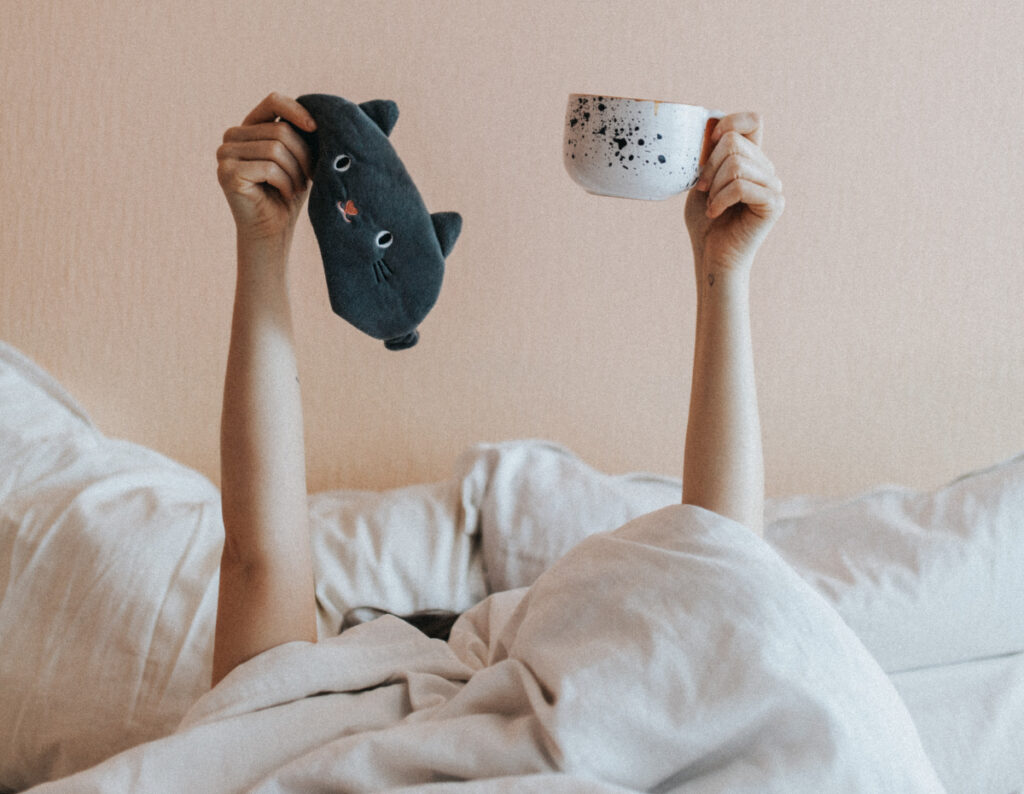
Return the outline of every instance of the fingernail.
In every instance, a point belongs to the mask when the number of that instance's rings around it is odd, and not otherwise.
[[[707,189],[708,185],[707,180],[702,177],[696,182],[695,188],[699,191],[703,191]]]
[[[316,128],[316,123],[314,119],[310,118],[306,122],[306,128],[310,131],[314,131]]]

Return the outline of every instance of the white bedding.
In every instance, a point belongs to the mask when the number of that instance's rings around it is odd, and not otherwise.
[[[1005,656],[926,668],[896,674],[890,678],[913,717],[924,747],[948,792],[996,792],[1020,794],[1024,791],[1024,652]]]
[[[492,791],[509,787],[515,779],[562,772],[588,792],[609,784],[639,791],[720,792],[928,792],[941,790],[906,710],[886,676],[841,619],[772,550],[743,527],[697,508],[674,506],[642,517],[609,535],[597,535],[576,546],[526,591],[508,593],[515,605],[486,603],[467,612],[449,644],[427,640],[394,619],[315,645],[291,643],[245,664],[192,708],[175,736],[129,752],[39,792],[137,792],[165,790],[168,779],[184,791],[372,791],[458,780],[493,781]]]
[[[337,753],[336,735],[350,710],[337,704],[380,699],[387,723],[429,721],[480,691],[449,672],[469,667],[474,682],[490,664],[498,633],[480,621],[486,616],[507,617],[510,595],[489,599],[460,623],[459,630],[483,633],[477,646],[433,643],[388,619],[314,648],[290,647],[254,660],[207,696],[217,564],[223,539],[218,491],[201,475],[138,445],[105,438],[61,386],[18,352],[0,343],[0,715],[0,790],[16,790],[74,773],[129,750],[88,775],[144,774],[159,768],[176,779],[215,748],[253,774],[277,774],[273,753],[296,754],[324,744],[310,774],[336,775],[356,756],[389,752],[391,727],[351,754]],[[810,497],[770,503],[764,553],[802,598],[819,610],[825,635],[833,629],[859,649],[829,675],[856,674],[838,690],[881,701],[914,744],[904,708],[909,710],[934,769],[949,792],[1024,792],[1020,737],[1024,732],[1024,576],[1024,458],[1016,458],[927,493],[887,487],[834,503]],[[465,610],[492,592],[527,587],[585,539],[679,501],[679,480],[648,475],[606,475],[547,441],[481,444],[465,452],[449,480],[381,493],[339,491],[310,496],[321,638],[332,637],[346,608],[366,603],[402,612],[429,606]],[[653,692],[666,683],[635,675],[651,668],[655,644],[634,655],[620,653],[630,684],[611,691],[600,720],[589,703],[596,739],[537,700],[497,699],[526,715],[518,726],[554,723],[572,761],[581,747],[630,747],[599,727],[611,719],[659,737],[665,709],[638,708],[638,687]],[[353,686],[343,667],[318,679],[287,674],[285,659],[342,661],[359,644],[393,641],[410,647],[405,674],[365,695],[327,694],[227,719],[217,705],[226,690],[244,712],[250,694],[287,700],[287,686],[318,692],[345,692]],[[775,701],[755,708],[741,693],[699,689],[698,708],[680,717],[673,739],[699,737],[778,712]],[[630,790],[569,776],[551,777],[551,757],[536,773],[458,790]],[[550,687],[550,674],[572,691],[586,671],[571,666],[574,655],[557,651],[574,623],[543,641],[563,667],[545,673],[531,662],[522,681]],[[824,769],[866,775],[863,754],[812,746],[805,750]],[[799,701],[834,727],[872,725],[870,716],[816,706],[813,687]],[[713,619],[725,627],[744,620],[737,593],[725,592]],[[601,751],[605,781],[623,781],[632,756]],[[634,639],[600,625],[586,634],[621,651]],[[780,653],[786,664],[767,673],[770,686],[785,688],[799,663]],[[336,716],[289,731],[272,713],[306,719],[322,710]],[[538,742],[514,732],[503,737],[536,761]],[[739,682],[763,672],[763,654],[732,672]],[[452,764],[476,763],[470,745],[460,739]],[[690,642],[676,665],[698,665],[702,651]],[[730,532],[713,522],[704,539],[716,548]],[[792,785],[803,773],[796,767],[771,773]],[[751,644],[770,650],[772,640],[749,630]],[[736,759],[754,747],[725,741]],[[675,668],[674,681],[708,681]],[[916,744],[907,767],[923,774]],[[713,787],[699,762],[687,771]],[[259,735],[273,738],[252,760]],[[233,735],[247,747],[224,750]],[[814,663],[831,657],[815,645]],[[560,579],[552,599],[567,597]],[[473,730],[473,742],[496,741]],[[213,722],[192,723],[205,712]],[[384,674],[370,663],[366,675]]]

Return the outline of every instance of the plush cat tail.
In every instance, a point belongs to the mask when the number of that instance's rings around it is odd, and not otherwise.
[[[455,212],[441,212],[430,215],[440,245],[443,257],[447,258],[460,234],[462,226],[462,218],[460,214]]]
[[[396,351],[407,349],[416,345],[419,339],[419,334],[417,330],[413,331],[405,335],[386,340],[384,344],[387,349]]]
[[[399,111],[396,103],[390,100],[372,100],[360,104],[359,107],[368,116],[380,127],[384,134],[389,136],[395,125],[399,115]]]

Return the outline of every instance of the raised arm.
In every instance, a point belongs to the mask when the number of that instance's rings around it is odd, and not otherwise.
[[[687,198],[686,217],[693,249],[697,284],[697,314],[692,386],[684,454],[683,503],[700,506],[743,523],[759,535],[763,532],[764,469],[749,311],[750,275],[755,253],[784,208],[781,186],[771,163],[760,149],[763,128],[757,114],[744,113],[727,116],[716,125],[712,139],[714,146],[697,186]]]
[[[278,117],[312,130],[312,118],[297,102],[271,93],[239,126],[228,130],[218,151],[218,178],[235,220],[237,235],[237,277],[221,426],[221,481],[225,542],[221,563],[213,665],[213,684],[242,662],[271,647],[293,640],[316,641],[315,598],[308,526],[303,423],[287,283],[287,262],[294,226],[304,201],[310,167],[308,148],[295,131]]]

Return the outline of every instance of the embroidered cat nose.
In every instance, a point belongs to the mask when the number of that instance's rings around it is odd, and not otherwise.
[[[350,199],[343,205],[340,199],[337,203],[338,210],[343,214],[345,222],[351,223],[350,216],[358,216],[358,210],[353,200]]]

